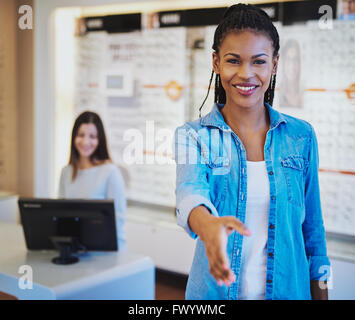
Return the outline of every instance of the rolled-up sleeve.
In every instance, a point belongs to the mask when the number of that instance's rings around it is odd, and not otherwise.
[[[183,227],[190,236],[195,239],[198,237],[191,229],[188,223],[189,215],[193,209],[201,205],[205,206],[214,216],[218,216],[217,211],[211,201],[210,192],[207,176],[206,156],[201,145],[201,141],[199,141],[197,132],[187,124],[176,129],[174,137],[174,157],[176,164],[176,205],[177,221],[179,226]]]
[[[325,230],[322,215],[320,195],[318,171],[319,167],[319,160],[317,140],[315,132],[311,125],[311,134],[309,144],[310,149],[309,153],[308,166],[305,172],[305,209],[306,213],[302,228],[305,243],[306,253],[309,262],[310,272],[310,279],[313,280],[329,281],[330,275],[330,262],[327,253],[326,245]]]

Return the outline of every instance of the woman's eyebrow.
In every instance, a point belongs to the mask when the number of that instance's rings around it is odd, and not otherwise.
[[[238,54],[232,53],[228,53],[224,55],[224,57],[228,55],[231,55],[237,58],[240,58],[240,55]],[[268,56],[268,55],[264,53],[260,53],[260,54],[255,55],[250,58],[254,59],[264,55],[267,56]]]

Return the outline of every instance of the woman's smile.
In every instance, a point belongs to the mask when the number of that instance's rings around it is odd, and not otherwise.
[[[254,85],[247,86],[233,85],[242,96],[246,96],[246,97],[251,95],[255,92],[258,87],[259,86],[252,86]]]

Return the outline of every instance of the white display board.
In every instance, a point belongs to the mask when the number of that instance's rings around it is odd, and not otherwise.
[[[75,110],[77,114],[85,110],[96,111],[102,118],[107,132],[110,151],[114,162],[124,170],[128,186],[128,199],[175,207],[175,164],[172,158],[172,142],[175,128],[185,122],[186,88],[188,78],[186,64],[186,28],[168,28],[166,29],[148,29],[141,32],[134,32],[115,34],[108,34],[104,32],[92,32],[77,38],[77,86],[75,104]]]

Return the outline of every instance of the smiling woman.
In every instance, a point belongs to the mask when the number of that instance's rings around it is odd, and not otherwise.
[[[71,142],[71,150],[69,164],[62,169],[59,188],[59,197],[64,198],[97,199],[110,199],[114,200],[115,214],[118,245],[120,250],[125,248],[126,237],[124,228],[126,212],[126,207],[125,186],[121,172],[119,168],[113,164],[110,158],[107,146],[106,137],[103,124],[99,116],[93,112],[86,111],[78,116],[73,126]]]
[[[329,260],[327,256],[318,180],[318,147],[314,130],[308,122],[278,112],[272,107],[279,56],[279,36],[271,20],[263,10],[252,5],[239,4],[229,7],[215,31],[212,58],[213,69],[210,86],[215,72],[215,103],[211,112],[205,116],[176,129],[175,136],[175,159],[177,166],[176,190],[178,223],[187,231],[190,236],[197,239],[195,254],[186,289],[186,299],[327,299],[327,289],[324,283],[329,277]],[[206,153],[205,161],[198,163],[184,161],[192,152],[201,154],[202,159]]]

